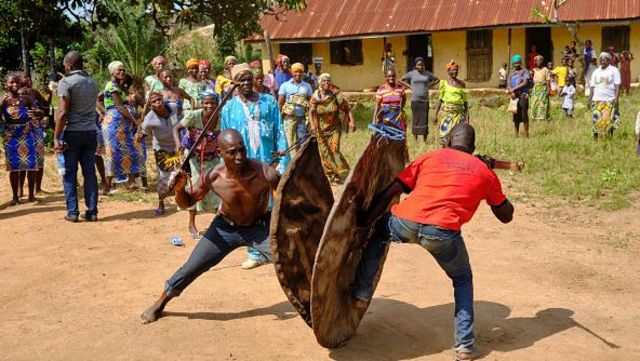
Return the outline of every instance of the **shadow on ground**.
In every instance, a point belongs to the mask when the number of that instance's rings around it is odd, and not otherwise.
[[[365,316],[357,334],[342,348],[330,350],[330,357],[335,360],[405,360],[443,352],[452,348],[453,338],[453,324],[454,304],[448,304],[422,308],[392,299],[376,298]],[[534,317],[509,318],[511,311],[507,306],[497,303],[479,300],[475,304],[475,314],[476,322],[475,329],[477,342],[484,352],[485,357],[493,351],[507,352],[526,348],[541,340],[573,327],[579,327],[594,336],[594,342],[603,343],[612,349],[620,347],[608,341],[574,320],[572,310],[561,308],[551,308],[539,311]]]
[[[210,320],[219,321],[225,321],[270,315],[274,316],[279,320],[287,320],[298,316],[298,314],[289,302],[281,302],[271,306],[237,312],[195,312],[191,313],[185,312],[163,312],[162,317],[184,317],[190,319]]]

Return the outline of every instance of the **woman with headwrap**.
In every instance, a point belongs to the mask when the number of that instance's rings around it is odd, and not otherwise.
[[[22,73],[16,72],[7,75],[5,88],[7,92],[0,102],[0,136],[3,142],[6,167],[9,177],[12,193],[12,199],[9,205],[15,205],[19,203],[18,191],[19,187],[20,173],[26,171],[28,182],[28,199],[31,203],[36,200],[34,192],[35,182],[35,171],[38,167],[37,139],[32,119],[43,116],[44,112],[38,108],[33,98],[26,95],[20,94]]]
[[[438,131],[436,133],[436,142],[439,139],[441,145],[445,146],[449,134],[452,128],[457,124],[463,122],[469,122],[469,111],[468,106],[466,85],[463,81],[457,78],[459,70],[459,65],[453,60],[446,65],[446,69],[448,76],[448,80],[441,80],[439,87],[440,101],[436,113],[436,120],[439,121]]]
[[[105,113],[102,125],[102,129],[104,141],[104,150],[105,170],[107,178],[106,191],[109,192],[112,178],[128,177],[127,188],[135,187],[135,174],[141,173],[140,165],[143,161],[139,158],[143,157],[141,145],[134,141],[134,132],[135,120],[127,107],[127,94],[124,87],[125,73],[125,68],[123,63],[119,61],[113,61],[107,66],[111,77],[103,90]]]
[[[323,167],[328,178],[334,183],[341,183],[349,172],[349,165],[340,150],[340,142],[343,126],[349,131],[355,131],[356,124],[348,102],[337,87],[332,84],[330,74],[324,73],[319,76],[320,87],[312,94],[310,101],[310,109],[309,113],[310,127],[312,132],[317,132],[317,138]],[[348,119],[348,128],[345,127],[345,119]]]
[[[186,62],[185,66],[187,77],[180,79],[178,87],[186,92],[193,99],[197,99],[199,94],[203,91],[204,87],[203,83],[199,80],[198,76],[199,70],[199,59],[191,58]],[[183,105],[185,110],[191,109],[191,103],[187,103]]]
[[[285,132],[289,146],[294,148],[291,153],[294,154],[299,145],[299,141],[305,137],[307,132],[306,115],[308,111],[309,99],[313,93],[312,87],[307,83],[303,81],[304,71],[304,66],[300,63],[296,63],[291,66],[292,78],[280,86],[278,93],[278,103],[282,113],[282,119]]]
[[[255,92],[260,93],[266,94],[273,95],[272,91],[268,86],[264,84],[265,76],[265,75],[261,67],[254,67],[251,69],[251,73],[252,71],[254,77],[254,81],[253,88]]]
[[[406,116],[404,109],[406,102],[406,96],[405,87],[401,84],[396,82],[396,73],[394,69],[390,69],[385,72],[386,81],[377,90],[375,98],[374,118],[372,122],[376,124],[382,123],[394,126],[406,132]]]
[[[532,76],[533,84],[531,92],[531,117],[533,121],[546,121],[550,120],[550,104],[549,99],[551,76],[551,72],[548,67],[545,66],[544,61],[544,57],[541,55],[537,55],[534,60],[535,67],[532,69],[533,74]]]
[[[515,132],[515,136],[518,137],[519,133],[520,123],[524,123],[524,133],[525,137],[529,137],[529,118],[528,114],[529,102],[528,98],[529,86],[529,73],[523,66],[523,58],[518,53],[512,57],[511,62],[513,69],[510,75],[509,81],[507,85],[507,89],[511,99],[517,99],[517,111],[513,115],[513,119]]]
[[[183,109],[190,109],[195,107],[191,105],[195,102],[195,98],[193,98],[186,92],[181,88],[175,86],[174,81],[173,75],[171,69],[166,68],[161,71],[160,75],[160,79],[163,84],[163,89],[159,92],[161,92],[165,101],[175,104],[179,114],[179,118],[182,119],[183,113]],[[184,104],[185,99],[186,100],[191,103],[188,106]]]
[[[163,56],[160,55],[153,58],[151,65],[155,73],[152,75],[147,76],[144,80],[145,98],[152,91],[159,91],[163,89],[163,85],[160,79],[160,73],[167,65],[167,59]]]
[[[230,89],[232,85],[232,81],[231,70],[238,62],[237,58],[233,56],[226,56],[224,62],[224,69],[223,73],[219,75],[216,79],[216,93],[221,97],[219,98],[224,98],[226,92]]]
[[[602,52],[599,57],[600,65],[592,74],[590,84],[591,90],[588,105],[593,110],[593,136],[595,141],[606,135],[612,136],[614,131],[618,127],[619,123],[618,103],[621,81],[621,76],[619,71],[615,66],[611,65],[612,55],[606,52]]]
[[[400,83],[412,89],[411,101],[412,121],[412,132],[416,140],[421,135],[426,143],[428,139],[428,122],[429,100],[429,87],[434,85],[440,80],[432,73],[425,70],[424,58],[418,56],[415,60],[415,69],[407,73],[401,78]]]
[[[291,61],[289,57],[285,55],[279,54],[276,61],[276,68],[274,73],[275,81],[275,85],[274,90],[278,93],[280,86],[292,78],[292,72]]]
[[[188,160],[191,171],[191,179],[198,180],[203,172],[215,166],[218,160],[218,155],[216,149],[216,138],[219,131],[219,122],[217,116],[214,119],[213,125],[208,129],[204,130],[204,125],[211,119],[219,102],[219,96],[214,92],[207,90],[197,95],[200,101],[201,109],[185,111],[184,117],[173,129],[173,134],[175,142],[177,146],[176,152],[187,154],[190,148],[192,148],[196,140],[203,131],[206,132],[205,138],[196,150],[196,154]],[[210,192],[205,198],[199,201],[191,208],[189,208],[189,217],[188,228],[192,239],[196,240],[201,238],[195,222],[196,214],[204,212],[214,212],[220,203],[215,194]],[[184,128],[185,134],[181,140],[179,134]]]
[[[203,86],[203,90],[210,90],[215,92],[215,81],[210,78],[211,64],[208,60],[202,59],[198,63],[199,75],[199,79]]]

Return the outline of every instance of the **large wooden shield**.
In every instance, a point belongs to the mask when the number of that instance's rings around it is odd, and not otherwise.
[[[367,308],[355,308],[350,290],[362,252],[368,241],[366,234],[358,224],[358,220],[362,218],[363,211],[371,206],[372,198],[389,185],[404,168],[408,158],[406,141],[390,141],[373,135],[370,142],[347,178],[342,194],[333,207],[326,223],[315,261],[312,283],[312,297],[311,302],[312,324],[317,340],[324,347],[332,348],[341,346],[353,336]],[[384,263],[383,258],[374,285],[374,291],[380,277]],[[360,226],[370,229],[374,224]]]
[[[308,325],[311,326],[310,302],[311,298],[311,282],[314,260],[324,226],[334,201],[330,184],[324,172],[319,154],[316,137],[310,137],[299,149],[282,177],[275,194],[270,227],[270,244],[273,255],[273,261],[279,281],[287,297]]]

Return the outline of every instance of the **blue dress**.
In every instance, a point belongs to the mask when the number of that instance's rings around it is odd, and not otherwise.
[[[116,106],[112,96],[113,93],[119,93],[119,98],[123,101],[127,100],[125,92],[118,87],[116,83],[109,81],[105,87],[104,94],[105,116],[102,125],[102,129],[105,146],[105,152],[104,156],[105,166],[105,172],[108,177],[114,177],[118,178],[142,172],[141,164],[144,164],[144,158],[142,145],[134,140],[134,124],[123,116],[120,111]]]
[[[8,172],[33,170],[38,170],[38,151],[37,153],[38,140],[36,137],[36,128],[32,123],[27,111],[27,106],[5,106],[2,111],[3,120],[0,132],[4,139],[4,148],[6,160],[6,169]]]

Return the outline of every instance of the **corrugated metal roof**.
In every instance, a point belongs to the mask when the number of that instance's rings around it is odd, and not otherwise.
[[[264,16],[260,23],[274,41],[328,39],[381,35],[382,34],[414,33],[500,26],[534,24],[540,23],[539,19],[532,18],[532,12],[535,6],[541,7],[539,0],[349,0],[307,0],[307,10],[301,13],[285,12],[277,18],[273,16]],[[640,0],[570,0],[559,10],[559,18],[564,21],[610,21],[640,18]]]

